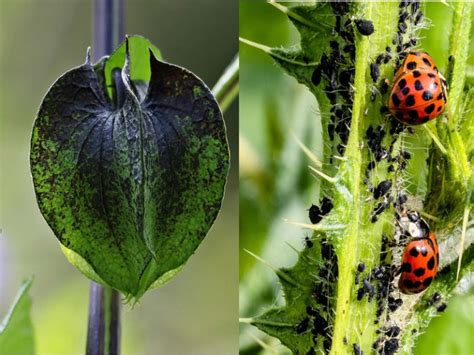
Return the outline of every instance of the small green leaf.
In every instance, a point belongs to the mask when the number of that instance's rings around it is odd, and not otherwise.
[[[5,317],[0,325],[0,355],[31,355],[35,354],[34,338],[33,333],[33,328],[30,316],[31,303],[31,299],[28,294],[28,291],[32,283],[32,277],[23,283],[19,290],[15,300],[8,313]]]
[[[87,60],[85,64],[66,73],[53,85],[45,97],[34,125],[31,150],[31,167],[38,203],[42,213],[74,265],[87,276],[121,291],[128,296],[139,297],[163,276],[167,280],[180,269],[205,237],[220,210],[229,163],[229,155],[222,115],[215,99],[202,81],[186,69],[157,60],[156,51],[146,39],[132,36],[128,41],[124,64],[123,44],[110,58],[105,57],[94,66]],[[114,82],[112,96],[108,94],[108,79]],[[123,65],[120,72],[115,70],[117,65]]]

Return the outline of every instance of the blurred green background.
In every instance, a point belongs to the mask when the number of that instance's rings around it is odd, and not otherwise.
[[[284,302],[274,272],[266,265],[256,260],[247,250],[260,256],[275,267],[286,267],[294,264],[298,255],[290,248],[303,249],[305,230],[285,223],[284,219],[308,223],[307,210],[311,204],[319,201],[318,181],[311,176],[307,167],[308,161],[291,136],[291,131],[321,158],[322,147],[318,106],[315,99],[306,88],[279,68],[269,56],[261,51],[240,43],[240,143],[239,147],[240,201],[240,317],[249,317],[258,315],[271,306]],[[449,304],[446,313],[432,322],[427,333],[419,338],[416,355],[434,354],[465,355],[474,351],[472,336],[474,333],[473,280],[469,294],[455,297]],[[288,47],[300,43],[298,34],[285,15],[262,0],[240,0],[240,37],[271,47]],[[430,53],[442,71],[446,69],[449,34],[446,30],[452,21],[452,11],[448,5],[439,2],[422,4],[429,25],[420,34],[421,42],[418,47]],[[242,354],[270,353],[269,349],[264,351],[256,339],[262,340],[275,350],[284,352],[278,341],[265,335],[254,327],[241,323],[240,349]],[[469,73],[468,82],[474,85],[474,44],[472,40],[470,44]],[[455,336],[460,329],[465,332],[471,336]],[[471,29],[471,39],[474,35],[474,25]]]
[[[92,0],[0,0],[0,229],[0,317],[4,315],[23,278],[34,274],[35,279],[31,290],[37,354],[83,354],[85,347],[89,282],[66,261],[55,238],[40,214],[36,204],[29,169],[29,143],[32,125],[39,105],[48,88],[62,73],[84,62],[87,47],[91,45]],[[238,226],[237,222],[238,200],[237,152],[238,122],[237,104],[235,102],[225,115],[232,155],[232,166],[223,208],[212,230],[181,273],[171,282],[160,289],[149,292],[132,311],[126,304],[123,308],[123,354],[236,354],[238,345]],[[204,0],[198,1],[128,0],[126,33],[144,35],[160,48],[165,60],[181,65],[193,71],[212,87],[238,50],[238,8],[235,0]]]

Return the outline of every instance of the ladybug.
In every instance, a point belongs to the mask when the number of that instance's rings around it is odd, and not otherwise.
[[[412,240],[406,246],[403,255],[401,269],[402,273],[399,280],[399,288],[402,293],[409,294],[413,294],[418,293],[424,290],[431,284],[437,273],[439,261],[439,252],[435,234],[430,231],[426,237]]]
[[[402,258],[401,273],[398,285],[401,292],[407,294],[413,294],[418,293],[426,289],[431,283],[437,274],[439,262],[439,250],[435,235],[429,228],[428,224],[415,212],[409,211],[399,218],[399,222],[404,234],[411,239],[405,247]]]
[[[437,117],[443,112],[447,102],[446,80],[439,72],[432,58],[425,52],[411,51],[405,58],[402,65],[396,72],[394,82],[389,99],[389,109],[391,113],[396,119],[405,124],[412,125],[417,125],[425,123]]]

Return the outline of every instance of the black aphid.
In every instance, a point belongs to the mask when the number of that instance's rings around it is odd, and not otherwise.
[[[361,19],[357,19],[354,21],[359,32],[361,34],[365,36],[367,36],[371,35],[374,31],[373,21]]]

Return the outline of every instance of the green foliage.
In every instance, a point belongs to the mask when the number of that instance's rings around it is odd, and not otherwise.
[[[433,319],[428,328],[426,333],[420,335],[416,346],[413,353],[421,355],[427,354],[440,355],[449,354],[456,355],[467,354],[471,353],[474,348],[474,339],[472,335],[474,332],[474,317],[472,317],[472,311],[474,308],[474,295],[471,291],[471,294],[453,297],[449,304],[448,308],[441,314]]]
[[[28,293],[32,283],[32,279],[31,278],[22,283],[15,300],[7,314],[0,325],[0,355],[35,355],[34,334],[33,327],[30,316],[31,303],[31,299]]]
[[[209,90],[202,81],[186,69],[160,61],[155,57],[156,49],[143,37],[131,37],[126,44],[126,58],[123,45],[110,57],[106,57],[93,66],[88,58],[85,64],[68,72],[58,79],[44,98],[34,126],[31,145],[31,167],[36,194],[40,210],[64,248],[70,261],[86,275],[96,281],[110,286],[131,297],[139,298],[151,287],[159,286],[170,279],[184,264],[203,240],[215,219],[220,208],[229,164],[229,156],[223,120],[217,103]],[[108,90],[110,77],[114,83],[111,96]],[[125,63],[119,72],[114,69]]]
[[[261,316],[244,319],[268,334],[276,337],[294,353],[307,353],[312,348],[324,353],[330,347],[333,354],[350,353],[355,343],[366,353],[370,353],[377,336],[376,329],[394,324],[385,317],[390,313],[390,318],[402,328],[401,349],[407,353],[411,352],[416,334],[423,332],[435,313],[431,307],[423,312],[421,305],[432,292],[416,302],[412,296],[403,296],[406,305],[396,312],[389,312],[386,297],[370,303],[366,296],[361,301],[357,301],[356,266],[362,260],[368,270],[360,277],[367,277],[380,262],[395,265],[390,252],[387,259],[381,258],[382,235],[392,237],[394,233],[394,209],[390,206],[371,224],[374,209],[379,202],[372,195],[367,185],[376,186],[382,181],[389,180],[396,189],[395,199],[399,191],[409,192],[417,209],[424,210],[438,218],[431,226],[443,241],[460,236],[461,219],[466,208],[470,207],[469,196],[472,189],[468,182],[472,174],[469,162],[473,153],[469,137],[472,133],[472,106],[464,88],[465,64],[469,38],[470,4],[453,4],[454,11],[450,52],[454,64],[448,80],[452,81],[447,109],[448,125],[441,117],[436,124],[430,123],[429,128],[447,151],[443,154],[439,144],[435,144],[424,127],[417,127],[414,134],[384,134],[381,147],[393,146],[393,156],[401,156],[401,151],[408,151],[412,158],[406,170],[393,174],[387,170],[389,163],[384,160],[377,162],[366,183],[366,169],[375,154],[369,148],[366,132],[370,127],[387,132],[394,126],[393,120],[380,114],[380,109],[386,98],[370,101],[372,82],[369,65],[388,46],[395,52],[392,39],[397,32],[400,7],[398,3],[351,3],[349,13],[342,23],[350,17],[371,20],[375,28],[374,34],[368,37],[362,36],[355,30],[356,57],[354,63],[355,74],[349,90],[354,93],[351,104],[350,135],[342,159],[334,159],[336,145],[341,142],[329,140],[327,136],[331,106],[326,96],[326,80],[315,86],[312,79],[313,72],[320,63],[323,52],[329,53],[329,40],[338,40],[331,31],[335,22],[329,3],[318,3],[314,5],[284,7],[280,8],[294,24],[300,35],[301,45],[287,49],[258,47],[268,53],[285,71],[307,87],[317,99],[321,115],[313,119],[321,119],[323,147],[322,164],[313,160],[314,171],[323,177],[321,197],[328,196],[333,200],[334,208],[320,223],[309,228],[315,230],[311,238],[315,247],[302,249],[297,262],[292,268],[283,268],[276,271],[285,301],[283,305],[277,304]],[[457,283],[455,259],[458,250],[450,250],[442,243],[443,266],[450,263],[450,272],[441,273],[429,290],[441,292],[444,299],[449,299]],[[301,328],[308,316],[307,307],[313,307],[323,319],[312,318],[306,330]],[[392,80],[394,68],[390,65],[380,65],[380,77]],[[415,36],[423,26],[410,21],[404,37]],[[461,277],[472,261],[472,252],[466,252]],[[325,328],[315,342],[310,330],[319,326]],[[327,259],[327,250],[333,249],[336,254]],[[332,278],[336,263],[339,277]],[[378,306],[382,309],[381,317],[376,316]],[[466,247],[472,242],[471,238],[466,238]]]

